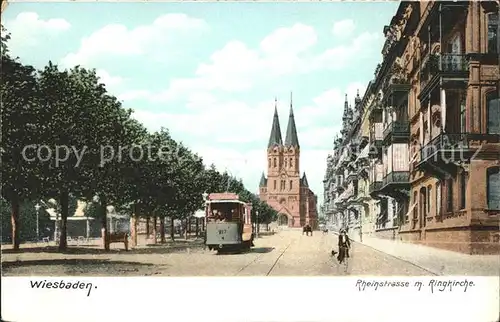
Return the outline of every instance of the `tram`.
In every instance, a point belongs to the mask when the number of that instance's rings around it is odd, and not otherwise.
[[[251,212],[252,206],[240,200],[238,195],[233,193],[213,193],[208,195],[205,206],[206,222],[206,226],[205,245],[211,250],[217,250],[218,252],[227,251],[241,251],[250,249],[253,245],[253,229],[251,219]]]

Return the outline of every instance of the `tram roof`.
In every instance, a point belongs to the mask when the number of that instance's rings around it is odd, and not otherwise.
[[[246,203],[239,200],[229,199],[218,199],[214,200],[209,200],[208,203],[236,203],[245,205]]]

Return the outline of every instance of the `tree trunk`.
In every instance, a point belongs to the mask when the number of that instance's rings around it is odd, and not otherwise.
[[[165,218],[166,217],[162,216],[160,218],[160,229],[161,243],[165,243]]]
[[[188,237],[191,233],[191,217],[188,217],[187,220],[187,231]]]
[[[150,231],[150,217],[148,217],[150,216],[146,217],[146,239],[149,239]]]
[[[104,248],[107,252],[110,248],[109,239],[109,235],[107,221],[107,200],[103,197],[99,206],[100,215],[101,223],[101,237]]]
[[[67,190],[62,190],[60,194],[61,217],[60,226],[60,232],[59,251],[63,251],[67,249],[67,222],[68,212],[69,194]]]
[[[185,226],[184,233],[184,239],[187,240],[188,238],[188,219],[187,217],[184,221],[185,225],[184,228]]]
[[[196,218],[196,223],[195,221],[196,225],[196,229],[195,227],[196,231],[196,234],[195,234],[197,238],[199,235],[199,218]]]
[[[20,207],[19,204],[19,200],[16,195],[11,201],[11,216],[12,234],[11,239],[12,237],[12,245],[14,250],[18,250],[20,247],[20,238],[19,234],[20,230],[19,223],[19,211]]]
[[[153,244],[156,244],[157,242],[157,217],[155,214],[153,217],[153,224],[152,231],[153,239],[152,237]]]
[[[137,215],[135,212],[131,217],[131,222],[130,226],[131,234],[131,242],[133,247],[136,247],[137,245]]]
[[[172,216],[170,216],[170,237],[173,242],[175,240],[174,221],[174,217]]]

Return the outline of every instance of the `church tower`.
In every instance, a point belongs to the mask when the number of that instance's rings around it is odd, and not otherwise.
[[[279,186],[277,179],[280,174],[280,170],[282,166],[283,160],[283,143],[281,133],[281,131],[277,109],[277,99],[275,99],[275,109],[274,113],[272,126],[268,144],[267,154],[268,162],[267,172],[268,176],[267,185],[267,191],[273,193],[277,193]]]
[[[284,156],[284,166],[283,171],[288,179],[286,185],[289,191],[294,194],[300,192],[300,148],[294,116],[293,107],[293,99],[291,93],[290,102],[290,107],[288,123],[286,133],[283,156]]]
[[[293,109],[292,95],[290,101],[290,107],[287,128],[284,142],[283,143],[277,108],[277,101],[275,98],[275,107],[271,131],[267,148],[267,177],[262,173],[259,185],[259,191],[260,199],[264,201],[278,212],[278,225],[292,227],[302,227],[304,224],[309,223],[314,226],[316,222],[316,205],[315,196],[309,188],[305,174],[301,178],[300,169],[300,149]]]

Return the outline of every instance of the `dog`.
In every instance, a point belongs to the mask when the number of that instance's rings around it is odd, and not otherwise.
[[[326,228],[324,229],[323,230],[323,234],[328,234],[329,230]]]
[[[331,251],[331,256],[334,256],[338,253],[334,250]]]

